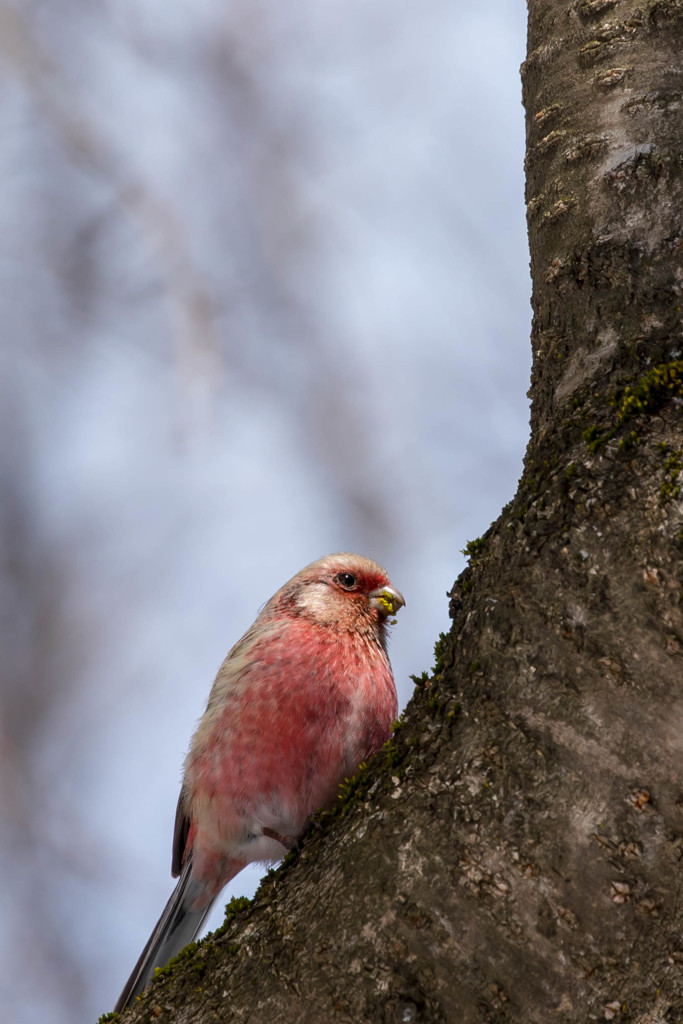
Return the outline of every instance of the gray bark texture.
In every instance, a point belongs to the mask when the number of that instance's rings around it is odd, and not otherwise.
[[[451,591],[452,629],[437,645],[436,667],[420,683],[392,743],[346,788],[337,813],[309,831],[298,854],[265,881],[253,904],[231,910],[221,934],[185,952],[122,1019],[130,1024],[153,1021],[294,1024],[572,1022],[603,1020],[659,1024],[683,1021],[683,620],[681,601],[683,534],[681,404],[683,400],[682,285],[683,5],[680,0],[529,0],[529,54],[522,70],[527,122],[528,211],[533,283],[532,434],[517,495],[483,537],[469,546],[470,564]]]

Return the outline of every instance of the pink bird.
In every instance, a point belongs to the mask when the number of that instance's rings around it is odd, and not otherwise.
[[[173,842],[172,875],[180,878],[115,1007],[120,1012],[147,986],[155,971],[195,938],[220,891],[248,862],[275,862],[297,843],[313,811],[333,805],[340,783],[389,738],[397,712],[396,690],[386,648],[386,620],[406,602],[377,563],[358,555],[343,553],[322,557],[299,572],[268,601],[249,630],[229,652],[216,677],[206,710],[191,741],[178,802]]]

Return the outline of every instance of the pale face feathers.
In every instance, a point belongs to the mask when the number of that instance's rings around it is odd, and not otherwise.
[[[376,563],[362,556],[349,553],[339,553],[326,556],[308,565],[281,588],[263,611],[268,615],[288,614],[302,615],[318,625],[333,627],[345,631],[365,633],[372,631],[382,638],[385,619],[405,604],[403,597],[390,583],[387,573]]]

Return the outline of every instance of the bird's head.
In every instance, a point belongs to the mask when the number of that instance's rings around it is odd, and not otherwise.
[[[292,613],[309,619],[317,624],[352,632],[378,632],[382,637],[387,619],[394,616],[405,603],[403,596],[391,585],[388,575],[377,563],[359,555],[348,553],[339,553],[326,556],[305,567],[280,590],[278,604]]]

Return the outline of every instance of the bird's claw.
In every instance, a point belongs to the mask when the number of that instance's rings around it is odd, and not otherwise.
[[[298,850],[299,846],[298,839],[294,836],[289,836],[283,835],[271,829],[264,827],[262,831],[263,835],[273,839],[282,845],[286,850]]]

